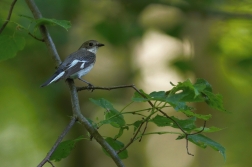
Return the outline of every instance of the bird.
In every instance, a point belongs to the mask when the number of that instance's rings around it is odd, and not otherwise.
[[[85,42],[84,42],[79,49],[68,56],[59,66],[56,71],[48,80],[43,83],[40,87],[44,87],[49,85],[50,84],[58,81],[63,79],[65,80],[69,78],[74,79],[78,79],[88,84],[88,87],[92,87],[94,86],[90,83],[81,78],[83,76],[90,72],[94,65],[96,60],[96,55],[98,48],[99,48],[106,45],[100,43],[95,40],[89,40]]]

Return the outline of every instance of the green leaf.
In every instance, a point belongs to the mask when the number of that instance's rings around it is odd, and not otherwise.
[[[215,150],[220,152],[221,154],[224,158],[225,161],[226,159],[225,148],[223,146],[207,137],[201,134],[197,134],[193,135],[189,135],[188,137],[188,140],[202,148],[207,148],[205,147],[209,146]]]
[[[50,158],[50,160],[60,161],[61,159],[65,158],[69,155],[71,151],[74,147],[77,142],[84,139],[83,136],[81,136],[76,139],[72,140],[68,140],[61,142],[53,153]]]
[[[37,27],[41,25],[53,25],[51,26],[57,25],[65,29],[66,30],[68,30],[71,26],[71,22],[66,20],[61,20],[51,19],[45,18],[41,18],[36,20],[36,24],[35,27]]]
[[[119,128],[125,125],[125,121],[123,115],[118,111],[114,109],[115,110],[111,110],[105,113],[105,117],[106,121],[114,127]]]
[[[124,148],[124,144],[121,142],[112,138],[108,137],[105,139],[110,146],[116,151],[118,151],[123,148]],[[118,154],[118,155],[121,159],[125,159],[128,158],[128,153],[126,149],[125,150]],[[103,147],[103,151],[104,151],[106,155],[110,156],[104,148]]]
[[[216,132],[221,130],[223,129],[219,128],[213,126],[211,127],[207,128],[209,127],[205,127],[203,132],[209,133],[214,132]],[[198,128],[195,128],[194,131],[198,132],[196,131],[200,131],[204,128],[202,127]]]
[[[142,123],[144,121],[141,120],[139,120],[133,123],[134,128],[134,132],[137,130]]]
[[[36,28],[41,25],[48,25],[52,26],[57,25],[67,30],[71,27],[71,22],[67,20],[61,20],[51,19],[45,18],[35,19],[32,17],[24,15],[20,15],[20,16],[28,19],[32,21],[30,22],[35,22],[35,28]]]
[[[142,90],[140,90],[141,94],[140,95],[137,91],[135,92],[133,98],[132,96],[132,101],[137,102],[145,102],[151,99],[148,94],[147,94]],[[141,96],[143,95],[146,97]]]
[[[199,91],[202,92],[204,90],[208,90],[206,91],[212,92],[212,86],[209,84],[210,83],[205,80],[200,78],[198,78],[195,84],[194,83],[194,87]]]
[[[97,105],[107,110],[107,111],[110,110],[114,109],[113,105],[108,101],[106,99],[102,98],[97,100],[90,98],[89,100],[96,105]]]
[[[93,126],[93,128],[97,129],[98,127],[96,123],[92,120],[88,118],[87,117],[88,122]]]
[[[104,124],[110,124],[115,127],[118,128],[119,128],[125,125],[125,121],[123,116],[120,112],[116,110],[110,102],[105,99],[102,98],[97,100],[90,98],[90,101],[99,106],[105,109],[106,110],[105,113],[105,120],[101,121],[99,124],[103,125]]]
[[[178,85],[177,85],[171,89],[171,91],[168,97],[176,96],[172,98],[174,98],[178,100],[176,101],[189,102],[200,102],[204,100],[200,95],[200,94],[199,90],[195,88],[193,84],[192,84],[190,80],[187,80],[183,82],[179,82]]]
[[[213,93],[206,90],[205,90],[202,92],[206,95],[207,99],[206,97],[206,103],[211,107],[215,109],[220,111],[227,112],[224,108],[222,98],[223,97],[219,94],[213,94]]]
[[[198,118],[199,119],[208,120],[213,116],[210,114],[207,115],[197,114],[189,110],[184,110],[182,111],[185,115],[190,116],[192,116]]]
[[[194,117],[188,118],[190,119],[181,120],[172,116],[171,115],[171,119],[168,118],[163,116],[157,115],[155,117],[150,120],[150,122],[152,122],[156,124],[157,126],[161,127],[166,126],[170,126],[174,128],[179,128],[178,125],[184,130],[190,131],[196,128],[195,124],[196,118]],[[177,123],[177,124],[174,122],[175,120]]]
[[[124,130],[127,129],[128,131],[129,127],[127,125],[126,127],[122,127],[120,128],[118,133],[114,138],[116,139],[122,136]]]
[[[0,61],[15,57],[18,51],[23,49],[25,45],[25,38],[18,36],[16,36],[0,35]]]

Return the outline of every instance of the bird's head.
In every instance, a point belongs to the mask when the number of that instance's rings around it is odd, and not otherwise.
[[[81,45],[80,49],[84,48],[85,49],[86,49],[91,52],[95,54],[96,54],[97,51],[99,47],[101,47],[105,45],[101,43],[100,43],[95,40],[89,40],[85,42]]]

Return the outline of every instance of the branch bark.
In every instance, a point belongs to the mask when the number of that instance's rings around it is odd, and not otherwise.
[[[11,5],[9,12],[9,13],[5,22],[2,26],[0,30],[0,35],[8,23],[11,17],[12,12],[16,2],[18,1],[16,0],[14,0]]]
[[[87,130],[96,140],[108,153],[114,161],[118,167],[124,167],[124,165],[119,157],[115,151],[104,139],[97,131],[88,121],[82,114],[80,108],[78,96],[76,87],[75,86],[73,80],[69,79],[68,82],[69,87],[71,96],[72,107],[73,111],[73,117],[77,117],[80,122],[84,125]],[[47,47],[55,61],[58,66],[61,62],[61,61],[55,46],[47,29],[45,26],[41,25],[40,27],[40,31],[44,39],[44,41]],[[35,19],[43,18],[42,17],[42,15],[33,0],[26,0],[26,2],[32,13]]]
[[[37,167],[41,167],[47,162],[48,162],[51,156],[57,147],[63,139],[65,136],[69,131],[75,123],[77,121],[77,117],[72,117],[72,118],[69,124],[62,133],[56,141],[52,148],[51,149],[48,153],[47,155],[41,162]]]

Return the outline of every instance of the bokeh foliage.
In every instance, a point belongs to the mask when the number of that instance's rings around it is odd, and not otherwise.
[[[224,165],[221,159],[207,150],[199,151],[192,163],[183,166],[246,166],[252,163],[248,157],[251,153],[251,142],[252,136],[250,132],[251,120],[250,102],[251,96],[251,57],[252,51],[250,45],[251,39],[251,10],[252,4],[246,0],[239,1],[213,0],[199,1],[195,0],[185,1],[181,0],[137,1],[109,0],[105,1],[97,0],[74,1],[60,0],[50,1],[36,1],[45,18],[71,21],[72,26],[67,33],[64,29],[57,27],[49,27],[50,32],[62,58],[78,48],[82,42],[88,39],[96,39],[106,44],[102,54],[98,53],[97,71],[85,77],[98,85],[113,85],[131,83],[137,84],[141,77],[141,69],[131,64],[135,61],[133,52],[138,43],[145,39],[145,35],[151,31],[158,32],[166,36],[170,36],[183,43],[185,39],[190,41],[193,52],[178,55],[172,62],[167,62],[168,66],[173,66],[175,70],[179,70],[184,78],[203,78],[209,81],[217,92],[223,95],[225,104],[230,114],[224,114],[213,112],[214,117],[209,124],[216,124],[220,127],[228,127],[212,137],[227,147],[227,161]],[[18,52],[15,58],[0,62],[1,77],[0,88],[1,95],[0,118],[1,122],[0,133],[1,147],[0,156],[2,157],[0,161],[3,166],[34,166],[38,163],[48,150],[69,119],[66,115],[71,115],[70,101],[66,87],[63,82],[43,89],[38,87],[54,70],[54,64],[44,44],[30,37],[27,32],[18,28],[14,21],[27,28],[31,25],[30,21],[19,16],[20,15],[32,16],[24,1],[17,1],[11,21],[4,30],[4,34],[11,36],[21,36],[25,38],[25,45],[23,50]],[[91,143],[85,142],[82,146],[74,149],[73,154],[69,159],[62,162],[59,166],[69,163],[73,166],[85,165],[92,166],[105,162],[111,167],[113,163],[107,161],[102,157],[103,153]],[[108,92],[80,93],[83,112],[88,117],[99,117],[93,112],[99,109],[90,104],[88,98],[97,98],[104,97],[118,104],[130,96],[127,89],[119,92],[107,93]],[[146,149],[140,144],[134,156],[130,157],[131,162],[125,161],[129,166],[147,166],[145,158],[142,158]],[[0,16],[2,24],[6,17],[11,2],[5,0],[0,2]],[[76,125],[68,137],[77,137],[84,131],[81,126]],[[206,110],[205,106],[200,106],[199,112]],[[156,88],[152,87],[152,91],[160,91]],[[99,157],[100,163],[93,159]],[[89,152],[92,146],[94,152]],[[82,148],[89,148],[87,152]]]

